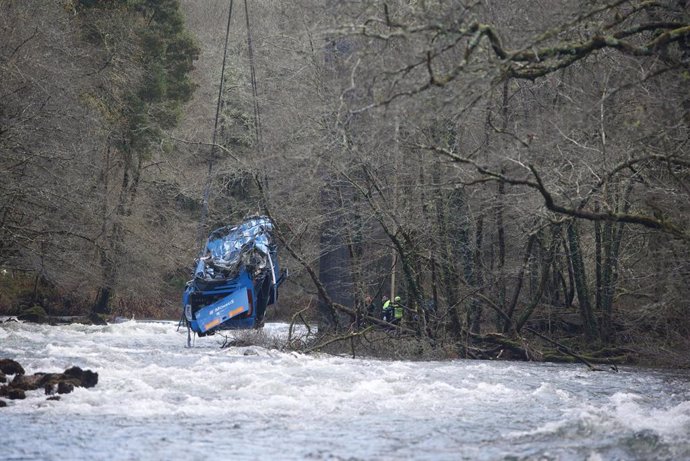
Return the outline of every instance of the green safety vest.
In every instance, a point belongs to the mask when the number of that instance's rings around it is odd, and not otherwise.
[[[390,309],[391,305],[390,307],[390,300],[387,300],[383,305],[383,310],[385,310]]]
[[[397,319],[401,319],[403,316],[403,308],[400,304],[396,302],[394,306],[394,318]]]

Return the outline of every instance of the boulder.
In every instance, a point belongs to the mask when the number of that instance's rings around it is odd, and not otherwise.
[[[57,393],[60,394],[64,394],[71,393],[74,389],[74,385],[71,383],[64,381],[60,381],[57,386]]]
[[[18,389],[27,390],[34,390],[39,388],[43,386],[41,382],[48,374],[44,373],[36,373],[32,375],[16,375],[14,379],[9,383],[9,387]]]
[[[6,375],[2,372],[0,370],[0,383],[6,383],[7,381]]]
[[[0,359],[0,371],[5,375],[22,375],[26,372],[21,365],[17,362],[11,359]]]
[[[78,367],[71,367],[63,373],[36,373],[32,375],[16,375],[8,387],[26,390],[34,390],[43,388],[47,394],[54,393],[54,387],[64,383],[72,385],[72,389],[75,387],[83,387],[87,388],[94,387],[98,381],[98,374],[89,370],[83,370]]]
[[[94,387],[98,382],[98,373],[93,372],[90,370],[83,370],[77,366],[65,370],[64,375],[67,377],[71,377],[78,380],[77,386],[88,388]]]
[[[6,397],[10,399],[22,399],[26,398],[25,392],[43,388],[45,394],[51,396],[57,392],[57,394],[66,394],[72,392],[75,387],[84,387],[88,388],[93,387],[98,383],[98,374],[90,370],[84,370],[79,367],[72,367],[67,369],[62,373],[46,373],[40,372],[29,375],[24,374],[24,370],[18,363],[9,359],[5,359],[1,362],[6,366],[2,370],[12,370],[15,375],[10,383],[0,386],[0,396]],[[49,397],[49,400],[59,400],[59,396]]]
[[[4,400],[0,400],[0,408],[8,406],[7,405],[7,404]]]
[[[8,389],[8,393],[7,397],[11,400],[18,400],[25,399],[26,397],[25,391],[21,389],[13,388]]]

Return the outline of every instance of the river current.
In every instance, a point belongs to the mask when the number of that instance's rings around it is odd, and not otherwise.
[[[0,324],[0,357],[18,360],[28,372],[59,372],[74,365],[100,373],[98,386],[78,389],[56,401],[48,401],[42,391],[29,391],[26,399],[9,401],[7,408],[0,408],[0,460],[293,460],[300,459],[329,460],[677,460],[690,459],[690,373],[622,367],[619,372],[592,372],[580,365],[478,361],[396,362],[282,352],[255,346],[220,348],[220,337],[198,338],[191,349],[186,347],[186,332],[177,331],[176,323],[128,321],[104,326],[71,325],[54,327],[13,322]],[[284,324],[267,324],[266,334],[284,338],[288,327]]]

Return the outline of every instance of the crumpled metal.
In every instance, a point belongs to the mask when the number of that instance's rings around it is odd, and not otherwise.
[[[227,226],[214,230],[210,235],[207,241],[205,254],[200,258],[194,275],[199,278],[212,279],[220,275],[226,276],[230,273],[235,273],[243,266],[250,266],[254,269],[264,269],[269,263],[269,250],[272,240],[273,223],[267,216],[257,216],[245,219],[241,224],[233,227]]]

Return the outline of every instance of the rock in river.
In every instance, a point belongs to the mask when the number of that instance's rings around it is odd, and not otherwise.
[[[11,359],[0,359],[0,371],[5,375],[25,374],[25,371],[21,365],[17,362]]]
[[[15,375],[11,382],[0,386],[0,395],[8,398],[12,400],[22,399],[26,398],[26,391],[31,391],[43,388],[46,395],[59,394],[66,394],[72,392],[75,387],[83,387],[87,388],[94,387],[98,382],[98,373],[88,370],[84,370],[76,366],[67,369],[62,373],[50,373],[38,372],[27,376],[20,364],[10,359],[0,359],[0,368],[4,374],[13,374]],[[5,405],[0,404],[0,407]]]

